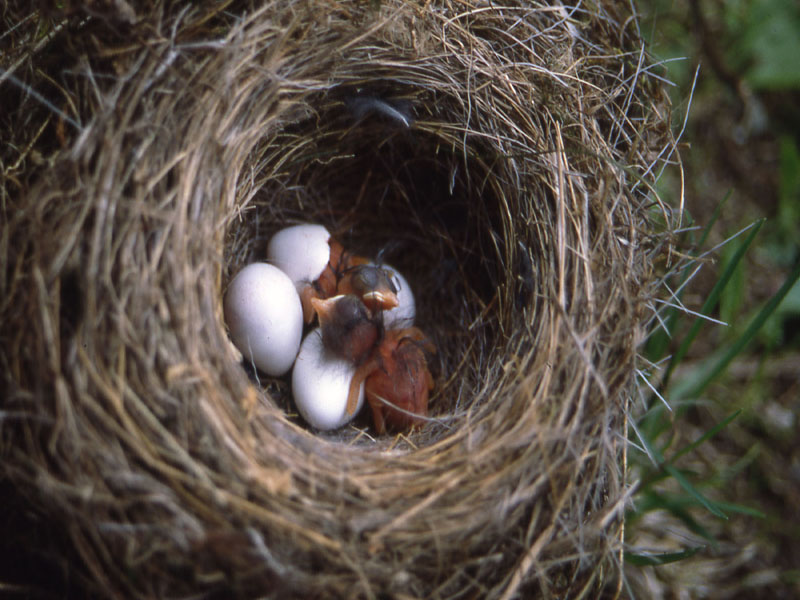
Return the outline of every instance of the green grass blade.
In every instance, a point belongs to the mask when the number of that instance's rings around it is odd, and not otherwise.
[[[670,477],[671,476],[661,469],[651,469],[648,474],[647,472],[641,481],[640,486],[643,489],[647,489],[652,488],[655,484],[660,482]]]
[[[665,464],[664,468],[670,475],[674,477],[684,490],[692,496],[714,515],[727,520],[728,517],[688,481],[688,479],[676,468],[669,464]]]
[[[637,502],[637,510],[643,514],[657,510],[662,510],[669,513],[682,522],[692,532],[710,541],[712,545],[716,545],[713,535],[695,519],[694,519],[687,508],[697,505],[697,501],[692,497],[669,494],[664,494],[651,490],[644,493],[642,499]],[[634,516],[630,521],[636,520]]]
[[[701,248],[703,247],[712,228],[719,218],[722,209],[732,195],[732,190],[728,190],[725,195],[715,208],[710,218],[708,223],[704,228],[696,247]],[[685,271],[688,274],[688,265]]]
[[[671,333],[676,330],[682,312],[674,308],[669,311],[669,315],[665,321],[666,331],[660,327],[655,328],[647,343],[647,356],[654,362],[663,357],[669,344]],[[716,206],[706,226],[702,229],[700,238],[694,247],[699,248],[703,247],[712,228],[719,219],[722,209],[730,197],[732,192],[729,190],[724,197]],[[682,287],[696,263],[690,260],[682,269],[680,281],[678,287]],[[679,300],[683,295],[683,289],[678,294]]]
[[[650,409],[641,419],[639,425],[640,429],[653,445],[664,433],[669,433],[669,438],[660,442],[661,452],[668,450],[674,440],[675,434],[675,417],[677,413],[668,410],[663,404],[659,402]],[[682,405],[673,403],[671,407],[680,409]]]
[[[740,409],[734,412],[721,422],[717,424],[696,440],[677,452],[669,460],[670,463],[674,463],[677,459],[693,450],[715,435],[735,419],[743,411]]]
[[[682,397],[696,397],[718,376],[725,370],[730,363],[745,347],[755,336],[764,323],[775,310],[800,277],[800,262],[798,262],[779,290],[767,303],[750,324],[742,335],[723,353],[719,360],[712,364],[708,370],[693,387],[687,390]]]
[[[677,552],[658,554],[646,554],[624,553],[624,559],[630,564],[637,566],[657,566],[679,561],[692,557],[699,551],[705,548],[705,546],[698,546]]]
[[[709,314],[715,307],[723,290],[728,283],[741,260],[765,221],[762,217],[753,227],[749,235],[739,246],[709,294],[699,312],[705,315]],[[666,389],[674,369],[678,366],[687,353],[704,323],[703,319],[698,317],[684,338],[679,348],[671,358],[660,387],[660,391]]]
[[[635,420],[631,418],[629,422],[634,433],[643,445],[646,453],[655,466],[661,465],[664,461],[663,455],[653,446],[648,438],[639,430]]]
[[[742,473],[747,468],[753,464],[757,458],[761,455],[762,451],[761,443],[756,442],[747,450],[745,454],[731,465],[724,468],[719,472],[718,476],[714,478],[714,486],[723,486]]]
[[[766,514],[756,509],[738,504],[725,502],[716,502],[718,507],[732,513],[738,513],[762,519],[766,519]]]

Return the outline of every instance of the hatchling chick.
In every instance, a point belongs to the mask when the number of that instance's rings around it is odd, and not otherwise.
[[[380,310],[389,310],[399,305],[397,290],[392,282],[390,273],[377,265],[370,264],[368,259],[347,253],[337,241],[331,239],[329,243],[330,247],[330,260],[318,278],[303,289],[300,295],[306,324],[312,322],[315,311],[311,303],[312,298],[325,299],[341,295],[354,295],[361,299],[373,314]]]
[[[312,298],[311,303],[319,319],[323,344],[333,353],[349,361],[357,367],[349,388],[346,410],[348,415],[352,415],[356,408],[361,384],[375,367],[373,358],[374,352],[384,335],[384,329],[380,317],[373,316],[361,300],[353,295],[340,295],[324,299]]]
[[[314,298],[311,302],[319,318],[323,342],[334,353],[352,362],[357,368],[349,387],[347,412],[352,415],[357,405],[359,386],[364,382],[368,401],[372,409],[373,421],[378,432],[383,434],[387,428],[404,429],[422,421],[421,417],[426,417],[429,393],[433,386],[433,379],[427,367],[426,351],[433,352],[433,347],[422,331],[415,327],[385,331],[379,315],[374,317],[359,298],[353,295],[342,295],[327,299]]]
[[[427,365],[426,352],[434,352],[434,347],[417,327],[388,331],[385,337],[377,347],[377,361],[379,366],[365,379],[365,393],[372,412],[373,422],[378,433],[384,433],[386,429],[405,430],[423,422],[422,418],[427,416],[429,393],[434,387],[434,381]]]

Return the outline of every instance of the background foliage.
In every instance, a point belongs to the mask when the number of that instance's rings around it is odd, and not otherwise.
[[[800,500],[800,449],[796,443],[800,398],[800,286],[797,282],[800,244],[800,5],[792,0],[639,0],[637,4],[650,51],[663,62],[664,76],[675,84],[672,95],[678,132],[686,124],[680,144],[684,181],[676,168],[662,177],[660,193],[677,205],[683,184],[688,224],[698,227],[683,234],[682,248],[702,259],[668,280],[673,290],[686,281],[679,298],[683,305],[728,325],[719,325],[670,309],[665,326],[656,322],[646,357],[660,366],[645,371],[672,411],[653,392],[630,440],[642,449],[632,453],[633,475],[640,483],[628,522],[630,592],[641,598],[792,598],[800,595],[800,527],[794,515]],[[700,270],[687,282],[687,277],[702,263]],[[730,242],[723,241],[752,225]]]

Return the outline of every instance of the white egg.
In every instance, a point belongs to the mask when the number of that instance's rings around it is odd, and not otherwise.
[[[285,228],[274,234],[269,242],[267,250],[267,260],[286,273],[299,290],[309,283],[317,279],[329,261],[330,253],[330,248],[329,244],[330,234],[324,226],[315,224],[304,224]]]
[[[390,279],[397,290],[398,306],[383,313],[384,320],[384,324],[387,329],[399,329],[413,326],[416,314],[414,295],[406,279],[395,269],[389,265],[383,264],[382,267],[390,273]]]
[[[345,425],[357,414],[364,404],[364,384],[361,385],[357,407],[353,415],[346,414],[346,406],[350,383],[356,370],[352,363],[333,354],[322,343],[321,329],[317,328],[308,334],[303,342],[292,373],[292,391],[298,411],[309,424],[320,430],[331,430]]]
[[[297,292],[290,278],[278,268],[266,263],[253,263],[243,268],[229,284],[224,301],[225,318],[233,342],[242,353],[246,361],[252,361],[258,369],[272,376],[284,375],[291,368],[298,351],[302,337],[303,319],[301,303]]]

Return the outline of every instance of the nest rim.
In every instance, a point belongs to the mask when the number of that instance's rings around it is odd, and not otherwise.
[[[158,561],[140,558],[159,542],[199,561],[193,582],[221,571],[238,590],[257,589],[266,581],[314,595],[355,586],[367,597],[377,589],[422,591],[431,576],[446,594],[457,595],[470,578],[487,577],[493,597],[509,597],[526,589],[595,590],[618,561],[624,447],[612,433],[622,431],[648,278],[646,201],[609,157],[624,155],[588,126],[592,112],[570,119],[551,106],[565,97],[592,104],[585,88],[561,89],[554,63],[528,88],[502,80],[507,58],[476,30],[492,31],[507,18],[499,9],[467,32],[449,12],[429,13],[498,61],[480,72],[494,93],[456,93],[455,74],[473,68],[468,56],[453,55],[423,70],[418,59],[434,48],[456,46],[460,38],[434,39],[415,8],[386,2],[377,13],[359,12],[368,29],[350,14],[327,13],[341,39],[327,42],[352,56],[324,56],[289,38],[304,30],[297,12],[291,36],[269,5],[231,29],[229,48],[216,48],[197,63],[178,61],[167,68],[180,81],[193,82],[192,92],[168,98],[141,86],[116,87],[129,111],[111,111],[92,123],[58,160],[58,175],[84,186],[93,208],[52,177],[36,189],[56,189],[37,209],[10,220],[8,241],[32,230],[61,234],[59,247],[5,249],[5,264],[30,264],[29,290],[8,286],[21,307],[2,316],[41,315],[29,337],[52,382],[53,400],[36,419],[57,423],[53,429],[29,419],[29,447],[40,462],[31,469],[19,462],[20,437],[3,432],[3,453],[17,461],[4,473],[32,493],[45,513],[71,515],[80,524],[81,556],[89,565],[104,566],[122,543],[71,495],[45,500],[59,478],[77,491],[96,474],[103,519],[120,527],[160,514],[171,533],[135,530],[133,555],[151,570]],[[461,426],[430,425],[404,439],[369,440],[361,429],[322,436],[285,417],[286,386],[271,380],[260,391],[228,348],[221,306],[224,287],[239,267],[265,249],[268,236],[282,225],[326,219],[354,246],[374,253],[384,232],[402,230],[404,245],[425,249],[422,256],[463,276],[456,286],[437,285],[438,272],[413,266],[421,259],[407,252],[387,256],[419,290],[420,324],[440,345],[437,389],[430,406]],[[374,113],[355,120],[345,101],[350,90],[400,109],[408,101],[417,109],[411,128]],[[573,24],[530,9],[529,14],[559,27],[557,48],[582,49]],[[112,500],[127,490],[163,492],[162,506],[123,507]],[[545,94],[547,108],[534,124],[525,103],[497,103],[521,91]],[[136,66],[141,81],[162,81],[163,55],[145,54]],[[423,567],[415,556],[448,558],[464,572],[451,582],[440,569]],[[27,404],[31,380],[5,377],[12,403]],[[142,594],[143,589],[115,567],[105,581],[113,589]],[[164,119],[141,137],[134,108]],[[4,358],[7,373],[21,373],[30,351]],[[581,540],[549,521],[548,512],[579,529]],[[644,172],[651,155],[640,149],[632,162]],[[227,560],[220,553],[228,544],[247,549]],[[359,183],[343,193],[330,183],[349,179]],[[490,548],[495,558],[476,565],[473,557]],[[133,151],[140,161],[120,170],[118,164]],[[194,106],[186,123],[168,117]],[[218,88],[239,85],[229,103]],[[106,334],[94,334],[88,321],[104,323]],[[660,117],[653,117],[653,137],[661,139]],[[55,459],[59,475],[42,482]],[[617,24],[607,13],[591,24]],[[21,335],[4,324],[2,339]],[[406,71],[389,79],[402,57]],[[158,324],[162,337],[147,331],[146,323]],[[433,209],[414,198],[437,198]],[[494,564],[505,565],[501,575],[489,576]],[[620,321],[604,331],[600,318]],[[163,130],[184,143],[165,143]],[[318,563],[325,566],[313,580],[308,575]],[[427,168],[434,183],[420,182]],[[309,67],[308,54],[324,64]],[[178,585],[171,574],[160,585]]]

